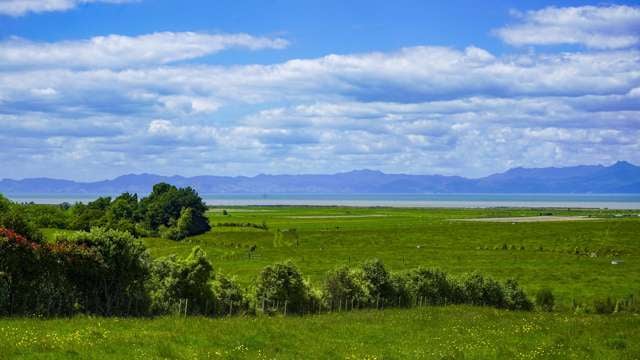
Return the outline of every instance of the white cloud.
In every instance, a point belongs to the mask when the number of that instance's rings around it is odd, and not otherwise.
[[[640,86],[640,51],[633,50],[598,52],[503,56],[497,57],[479,49],[461,51],[438,47],[413,47],[396,52],[352,55],[330,55],[322,58],[288,61],[282,64],[234,66],[186,65],[116,69],[6,69],[0,72],[0,94],[5,112],[28,111],[110,113],[145,113],[168,112],[176,116],[212,112],[229,107],[250,104],[256,105],[285,100],[295,102],[354,100],[364,102],[420,103],[428,101],[480,97],[493,98],[562,96],[573,97],[592,95],[626,96]],[[54,89],[58,94],[43,101],[42,94],[35,94],[32,89]]]
[[[139,0],[0,0],[0,14],[3,14],[11,16],[21,16],[31,12],[34,13],[58,11],[66,11],[86,3],[96,3],[100,2],[105,3],[121,3],[134,2]]]
[[[287,46],[287,40],[276,38],[257,37],[246,34],[213,34],[189,32],[160,32],[138,36],[128,36],[116,35],[100,36],[85,40],[66,41],[49,43],[35,42],[14,38],[0,43],[0,67],[27,68],[36,68],[41,69],[45,67],[60,68],[119,68],[145,65],[162,64],[201,57],[231,48],[243,48],[252,50],[267,49],[281,49]]]
[[[557,7],[548,7],[540,10],[528,11],[523,14],[515,11],[515,15],[521,19],[520,23],[495,30],[496,34],[506,42],[513,45],[542,45],[579,44],[596,49],[616,49],[632,47],[640,45],[640,7],[620,5],[605,6]]]
[[[586,163],[609,163],[621,158],[640,163],[640,90],[640,51],[633,49],[557,53],[496,55],[474,46],[463,49],[423,46],[405,48],[397,51],[325,56],[266,65],[217,66],[204,64],[169,64],[183,56],[197,57],[203,51],[199,45],[178,51],[176,44],[151,46],[155,51],[126,52],[119,41],[112,42],[125,53],[120,61],[104,55],[101,62],[91,63],[91,46],[81,42],[48,44],[65,52],[63,56],[50,49],[51,57],[59,56],[61,64],[38,59],[22,66],[8,60],[0,61],[0,160],[22,176],[46,175],[62,177],[101,178],[136,171],[189,175],[206,173],[231,174],[329,172],[372,167],[391,172],[440,173],[480,175],[517,165],[540,166]]]

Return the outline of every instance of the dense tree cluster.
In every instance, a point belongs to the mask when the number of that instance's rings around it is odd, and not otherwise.
[[[32,240],[39,241],[43,238],[37,229],[41,228],[55,228],[88,231],[94,227],[102,227],[129,232],[135,236],[158,235],[175,240],[180,240],[188,236],[204,233],[211,228],[205,215],[206,206],[195,190],[189,187],[179,188],[165,183],[155,184],[150,195],[139,200],[136,194],[124,193],[113,199],[109,197],[101,197],[87,204],[79,203],[73,205],[65,204],[57,205],[15,204],[0,195],[0,225],[14,230]]]

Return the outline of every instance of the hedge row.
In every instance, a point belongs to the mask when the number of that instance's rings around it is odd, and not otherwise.
[[[265,267],[250,287],[242,288],[232,278],[216,273],[202,250],[196,246],[187,258],[169,257],[152,260],[142,243],[126,232],[96,228],[88,232],[81,232],[52,243],[37,243],[4,228],[0,228],[0,315],[24,315],[63,316],[81,313],[109,316],[137,316],[175,313],[214,316],[242,313],[273,313],[300,314],[368,308],[403,307],[431,305],[468,304],[516,310],[532,310],[533,304],[514,280],[501,283],[476,272],[457,279],[438,269],[419,268],[403,272],[392,273],[378,260],[371,260],[358,267],[339,267],[328,272],[322,287],[314,288],[291,262],[280,263]]]

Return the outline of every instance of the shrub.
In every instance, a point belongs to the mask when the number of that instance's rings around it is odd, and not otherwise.
[[[615,305],[609,296],[606,299],[602,300],[603,299],[598,299],[594,300],[594,309],[597,314],[609,314],[613,313],[615,309]]]
[[[438,269],[429,269],[419,268],[409,271],[406,275],[406,286],[411,298],[416,299],[424,298],[425,303],[433,305],[443,305],[447,303],[456,302],[453,293],[453,287],[452,283],[446,274]]]
[[[271,313],[280,311],[284,311],[285,305],[288,313],[300,313],[304,311],[310,300],[310,290],[308,285],[303,279],[300,273],[295,265],[288,261],[284,263],[278,263],[264,268],[261,272],[257,280],[255,291],[255,299],[257,307],[263,308],[265,312]]]
[[[411,306],[411,294],[407,284],[407,280],[406,276],[402,274],[392,273],[390,277],[390,282],[394,296],[393,303],[397,306]]]
[[[219,315],[245,313],[248,309],[248,299],[246,298],[244,290],[240,287],[234,279],[221,274],[216,276],[215,280],[212,283],[212,288],[214,296],[214,312]]]
[[[0,225],[4,227],[12,230],[19,234],[24,236],[30,240],[39,243],[43,241],[44,237],[36,225],[32,222],[23,206],[19,205],[13,204],[4,212],[0,218]]]
[[[145,283],[149,278],[150,272],[150,258],[143,244],[134,238],[130,233],[102,228],[94,228],[89,232],[81,232],[71,235],[68,241],[90,251],[90,256],[81,257],[81,261],[70,267],[68,276],[82,296],[87,312],[108,316],[113,315],[136,315],[146,313],[149,301]]]
[[[329,271],[326,276],[323,288],[324,292],[324,297],[325,303],[328,308],[336,308],[340,306],[339,304],[345,301],[354,301],[358,306],[367,305],[372,302],[372,297],[369,291],[370,286],[361,270],[351,269],[346,266],[341,266]]]
[[[461,284],[464,302],[474,305],[483,305],[483,295],[484,279],[482,275],[476,272],[464,276]]]
[[[507,304],[505,293],[501,284],[495,280],[487,277],[483,285],[483,299],[482,304],[499,308],[504,308]]]
[[[364,280],[368,283],[370,294],[373,302],[386,301],[393,302],[394,296],[393,287],[390,280],[390,274],[380,259],[373,259],[365,262],[362,267],[362,272]]]
[[[480,273],[474,272],[464,277],[461,285],[464,302],[474,305],[495,306],[493,307],[502,308],[507,306],[507,298],[505,292],[505,290],[500,283],[490,278],[484,278]]]
[[[207,315],[214,311],[213,292],[209,283],[213,278],[213,266],[207,259],[203,250],[199,247],[194,247],[187,259],[178,259],[174,256],[156,260],[153,264],[151,274],[151,298],[152,302],[151,309],[153,313],[170,313],[178,303],[186,302],[186,313]]]
[[[510,279],[505,282],[505,287],[506,307],[511,310],[529,311],[533,309],[533,305],[532,301],[528,298],[523,290],[519,286],[516,280]]]
[[[555,298],[552,292],[549,288],[543,288],[538,291],[536,295],[536,303],[538,307],[545,311],[553,311],[555,304]]]
[[[0,315],[38,315],[67,314],[71,313],[74,300],[74,292],[64,275],[64,258],[61,253],[52,251],[49,246],[36,243],[8,229],[0,228]]]

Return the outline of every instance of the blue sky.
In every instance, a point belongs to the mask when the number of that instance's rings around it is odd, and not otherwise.
[[[128,173],[251,175],[262,173],[327,173],[367,168],[389,172],[455,174],[476,177],[518,166],[532,167],[611,163],[621,159],[640,164],[640,4],[636,2],[603,3],[523,1],[485,1],[480,8],[472,1],[317,1],[27,0],[0,0],[0,160],[5,166],[4,177],[17,178],[44,176],[85,180],[102,179]]]

